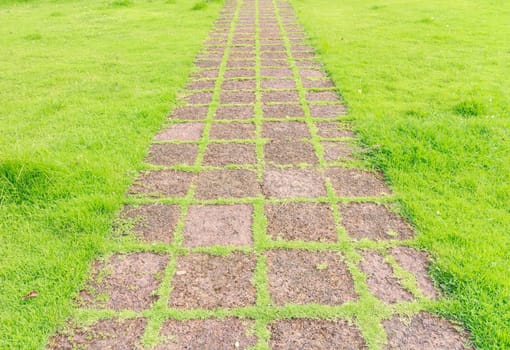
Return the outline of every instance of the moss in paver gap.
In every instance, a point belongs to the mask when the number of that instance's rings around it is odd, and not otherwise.
[[[426,254],[395,244],[413,237],[412,228],[396,214],[388,210],[393,198],[381,174],[362,170],[328,166],[330,161],[344,161],[354,157],[346,140],[355,136],[343,120],[346,110],[314,55],[288,3],[280,0],[229,0],[226,4],[191,77],[184,100],[190,105],[177,107],[169,118],[169,123],[156,137],[148,159],[147,171],[142,173],[130,190],[129,204],[121,216],[128,219],[126,227],[152,242],[120,240],[112,244],[110,269],[97,264],[91,284],[83,293],[92,293],[99,298],[95,307],[109,306],[110,310],[80,309],[77,318],[92,326],[69,328],[77,336],[65,338],[73,345],[105,345],[142,341],[147,348],[196,347],[276,349],[311,348],[382,348],[386,340],[396,346],[426,341],[437,349],[460,346],[467,336],[454,330],[450,323],[420,311],[431,308],[432,302],[422,296],[434,298],[437,294],[427,274],[428,258]],[[128,260],[140,254],[166,258],[153,277],[155,285],[135,303],[129,295],[112,302],[108,299],[123,282],[115,259],[121,256]],[[128,336],[115,318],[122,317],[135,328]],[[126,266],[138,278],[144,278],[148,271],[135,272],[142,265]],[[411,323],[402,322],[395,314],[416,315]]]

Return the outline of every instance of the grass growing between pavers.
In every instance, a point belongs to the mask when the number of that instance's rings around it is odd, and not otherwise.
[[[481,1],[364,1],[292,0],[292,4],[331,76],[341,91],[356,129],[363,141],[371,147],[371,160],[383,169],[406,214],[417,225],[419,246],[431,251],[436,259],[432,274],[449,298],[439,303],[439,311],[460,320],[471,330],[476,347],[486,349],[505,349],[510,347],[510,285],[508,261],[510,257],[509,214],[510,183],[507,178],[510,171],[510,105],[507,97],[510,93],[507,41],[507,20],[510,15],[510,4],[503,2],[489,3]]]
[[[12,1],[0,2],[0,15],[2,22],[0,29],[0,100],[0,229],[0,348],[32,349],[41,347],[49,333],[70,315],[72,308],[71,299],[83,284],[92,258],[105,249],[105,244],[115,212],[121,207],[125,191],[140,167],[154,133],[158,130],[185,82],[195,57],[220,7],[220,1],[197,3],[182,0],[168,1],[93,1],[48,1],[26,2]],[[32,290],[39,292],[37,297],[25,300],[21,298]]]

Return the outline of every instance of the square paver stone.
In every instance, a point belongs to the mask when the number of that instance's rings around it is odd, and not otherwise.
[[[334,91],[308,91],[306,94],[306,99],[309,101],[328,101],[339,102],[340,100],[338,93]]]
[[[133,229],[144,241],[151,242],[158,242],[171,243],[173,239],[174,230],[179,219],[180,213],[180,209],[178,205],[155,204],[143,204],[145,205],[135,206],[130,205],[125,207],[119,217],[124,220],[133,220]]]
[[[151,164],[164,166],[183,165],[191,165],[194,163],[198,153],[198,146],[195,144],[153,144],[151,147],[147,156],[147,162]]]
[[[286,169],[282,170],[276,169],[270,169],[266,171],[264,176],[263,191],[266,197],[273,198],[291,198],[296,197],[313,198],[327,195],[324,185],[324,182],[320,173],[313,169]]]
[[[432,350],[462,350],[473,349],[468,342],[468,336],[467,332],[459,331],[457,326],[446,320],[426,312],[420,312],[412,317],[410,320],[399,317],[399,315],[394,315],[391,319],[383,321],[383,326],[386,331],[388,338],[388,342],[383,349],[409,349]]]
[[[208,144],[203,161],[203,165],[218,166],[224,166],[234,164],[239,165],[256,164],[256,153],[254,144],[248,144],[229,143],[225,144]]]
[[[262,97],[262,102],[264,103],[281,102],[298,102],[299,100],[299,96],[297,90],[279,90],[277,91],[267,91],[263,92]]]
[[[187,95],[182,99],[192,105],[203,104],[208,104],[212,102],[213,92],[212,92],[206,91],[208,92],[194,92]]]
[[[139,311],[149,308],[153,302],[157,299],[155,292],[160,283],[160,279],[168,261],[168,257],[165,255],[152,253],[131,253],[129,254],[116,254],[109,258],[107,262],[101,261],[95,261],[92,266],[92,271],[91,278],[84,289],[80,293],[80,303],[85,307],[113,309],[117,311],[127,309]]]
[[[195,174],[187,172],[168,170],[159,170],[153,171],[145,172],[138,176],[135,182],[131,187],[128,194],[138,195],[143,194],[152,197],[183,197],[186,195],[191,183],[195,177]]]
[[[290,121],[288,122],[264,122],[263,127],[262,136],[266,138],[284,140],[297,140],[310,137],[309,127],[303,122],[296,122]]]
[[[413,230],[400,216],[390,211],[382,205],[373,203],[350,203],[346,204],[342,204],[340,208],[342,219],[342,224],[346,229],[350,236],[356,239],[361,239],[365,238],[374,240],[409,239],[413,237]]]
[[[210,171],[204,171],[199,174],[197,182],[196,197],[200,199],[237,198],[250,197],[257,197],[260,193],[260,185],[258,184],[256,175],[253,171],[245,170],[212,170]]]
[[[378,196],[390,194],[390,190],[385,183],[381,174],[379,173],[370,172],[357,169],[337,168],[330,168],[326,170],[326,175],[330,180],[335,191],[338,196],[355,197]]]
[[[278,104],[274,105],[262,105],[263,113],[264,118],[275,118],[298,117],[304,117],[304,112],[302,108],[299,104]]]
[[[265,79],[261,80],[261,88],[266,89],[293,89],[297,86],[296,85],[295,81],[291,79],[282,79],[278,78],[278,79],[274,78],[276,79]]]
[[[174,124],[169,128],[163,130],[156,135],[155,140],[158,141],[196,141],[200,140],[204,126],[204,123],[177,123],[179,124]]]
[[[267,232],[273,239],[296,240],[322,242],[336,242],[337,238],[336,227],[332,211],[328,205],[323,203],[284,203],[282,204],[269,204],[265,206],[265,213],[268,221]]]
[[[221,93],[220,98],[220,104],[246,104],[255,103],[256,99],[255,91],[240,91],[226,90]]]
[[[184,230],[183,234],[184,238],[184,246],[191,247],[220,245],[237,246],[248,246],[252,244],[252,233],[251,229],[252,223],[253,208],[249,205],[239,204],[231,205],[193,205],[189,208]]]
[[[147,321],[143,318],[137,318],[133,319],[127,319],[122,321],[114,319],[99,320],[91,325],[83,326],[70,326],[65,330],[50,338],[47,345],[46,349],[51,350],[74,349],[88,349],[92,350],[113,349],[142,349],[142,341],[141,341]]]
[[[350,130],[348,128],[346,124],[337,122],[316,122],[317,129],[317,133],[320,137],[325,138],[336,138],[345,137],[354,138],[356,135]]]
[[[310,104],[309,107],[311,116],[315,118],[335,118],[343,116],[346,114],[346,109],[344,105],[337,104],[333,105],[316,105]]]
[[[387,303],[393,303],[413,300],[413,296],[406,290],[402,286],[394,274],[391,265],[384,261],[384,257],[380,254],[376,252],[367,250],[361,252],[363,259],[360,265],[362,271],[366,274],[366,278],[369,289],[376,297]]]
[[[326,161],[348,161],[354,159],[354,145],[348,142],[322,142],[324,150],[324,157]]]
[[[209,139],[214,140],[220,140],[243,139],[251,139],[255,138],[255,125],[251,123],[222,123],[220,124],[212,124],[209,135]]]
[[[222,88],[224,90],[254,90],[256,87],[256,80],[252,79],[229,79],[223,81]]]
[[[160,333],[160,337],[167,340],[163,343],[155,347],[155,350],[182,349],[180,350],[191,349],[208,349],[212,350],[219,349],[226,349],[241,350],[250,348],[256,344],[257,340],[256,336],[252,334],[253,322],[254,321],[230,317],[221,319],[211,319],[213,318],[180,321],[176,320],[170,320],[164,323]]]
[[[201,308],[207,309],[220,308],[233,308],[254,305],[256,300],[256,290],[252,282],[256,258],[252,255],[239,252],[234,252],[227,256],[216,256],[199,253],[178,257],[175,275],[172,284],[172,291],[170,297],[169,306],[182,309]]]
[[[191,90],[211,90],[215,88],[216,80],[214,79],[202,79],[198,80],[193,80],[189,82],[186,86],[186,89]]]
[[[278,165],[286,165],[313,164],[317,164],[318,162],[313,145],[307,142],[299,141],[273,140],[265,144],[264,148],[265,158],[266,162]]]
[[[245,106],[220,106],[216,111],[214,118],[217,119],[250,119],[254,118],[254,106],[249,105]]]
[[[337,305],[357,299],[352,278],[339,252],[329,252],[325,251],[313,252],[302,250],[272,250],[265,253],[267,258],[269,290],[272,302],[280,306],[290,303],[299,304],[315,303],[329,305]]]
[[[169,119],[192,120],[202,120],[206,118],[208,113],[208,107],[194,106],[184,106],[182,107],[177,107],[172,113],[169,117]]]
[[[327,320],[305,319],[291,319],[276,321],[270,324],[269,329],[271,334],[270,343],[271,350],[315,350],[319,349],[324,350],[349,350],[368,349],[360,331],[353,325],[344,320],[339,320],[331,321]]]

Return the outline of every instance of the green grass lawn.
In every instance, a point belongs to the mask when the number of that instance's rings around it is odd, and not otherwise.
[[[116,210],[120,208],[126,190],[140,166],[151,140],[175,102],[178,91],[184,84],[193,61],[220,7],[219,1],[206,3],[186,0],[163,0],[11,1],[0,1],[0,316],[0,349],[34,349],[42,347],[48,335],[69,316],[72,309],[72,297],[83,283],[92,258],[102,251]],[[26,300],[21,297],[33,290],[38,291],[38,297]]]
[[[416,225],[420,244],[432,252],[436,259],[433,275],[448,298],[439,307],[440,312],[463,322],[471,332],[477,347],[485,349],[510,349],[510,182],[510,48],[508,44],[510,9],[509,1],[375,0],[292,0],[301,21],[348,105],[351,117],[364,142],[370,146],[373,163],[384,170],[407,214]]]

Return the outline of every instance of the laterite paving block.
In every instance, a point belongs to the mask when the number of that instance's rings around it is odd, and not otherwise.
[[[263,122],[263,128],[262,135],[264,138],[284,140],[297,140],[310,137],[309,127],[303,122]]]
[[[354,159],[353,152],[354,152],[353,147],[350,143],[344,142],[322,142],[324,150],[324,157],[326,161],[346,161]]]
[[[299,100],[298,90],[284,90],[282,91],[269,91],[263,92],[262,97],[262,102],[266,103],[279,102],[298,102]]]
[[[220,106],[216,111],[214,118],[217,119],[250,119],[254,117],[254,106],[247,105],[249,106]]]
[[[253,79],[229,79],[223,81],[222,88],[224,90],[254,90],[256,86],[256,81]]]
[[[285,165],[312,164],[317,164],[318,161],[312,144],[307,142],[299,141],[292,141],[274,140],[265,144],[264,151],[266,162],[270,164]]]
[[[194,163],[198,153],[198,146],[194,144],[153,144],[150,149],[147,158],[148,163],[164,166],[183,165],[191,165]]]
[[[282,170],[274,169],[270,169],[265,171],[263,186],[264,195],[269,198],[289,198],[298,197],[313,198],[327,195],[324,185],[324,182],[321,175],[316,170],[310,169],[286,169]]]
[[[256,99],[255,92],[253,91],[223,91],[220,96],[220,103],[225,104],[248,104],[255,103]]]
[[[250,123],[227,123],[225,124],[221,123],[219,124],[212,124],[210,129],[209,138],[212,140],[220,140],[243,139],[255,139],[255,125]]]
[[[211,171],[204,171],[199,174],[197,181],[196,197],[199,199],[237,198],[250,197],[257,197],[260,193],[260,187],[257,181],[256,175],[253,171],[245,170],[213,170]]]
[[[143,194],[150,197],[184,197],[187,193],[191,183],[195,177],[195,174],[187,172],[168,170],[158,170],[143,173],[139,175],[129,190],[129,194],[135,195],[139,195]]]
[[[161,132],[156,135],[155,140],[158,141],[196,141],[200,140],[204,126],[204,123],[177,123],[179,124],[174,124],[167,129],[162,130]]]
[[[271,118],[300,117],[304,117],[304,112],[302,108],[299,104],[279,104],[275,105],[263,105],[262,110],[263,108],[263,114],[265,118]]]
[[[174,230],[179,219],[180,209],[178,205],[156,204],[146,204],[138,206],[125,206],[119,218],[126,220],[133,220],[134,231],[144,240],[148,242],[161,242],[170,243],[173,239]]]
[[[239,165],[256,165],[256,153],[254,144],[226,143],[228,144],[209,144],[207,147],[202,164],[205,165],[216,166]]]
[[[330,180],[335,192],[338,196],[355,197],[378,196],[390,194],[390,191],[379,173],[375,173],[356,169],[338,168],[330,168],[326,170],[326,175]]]
[[[173,113],[169,117],[169,119],[178,119],[201,120],[207,118],[208,109],[207,107],[185,106],[183,107],[179,107],[175,109]]]
[[[351,130],[347,129],[345,125],[338,122],[319,122],[315,124],[318,130],[317,133],[319,137],[326,138],[332,138],[347,137],[354,138],[355,134]]]
[[[310,110],[311,116],[315,118],[335,118],[340,117],[346,114],[346,110],[345,106],[341,105],[314,105],[312,104],[309,106]]]

